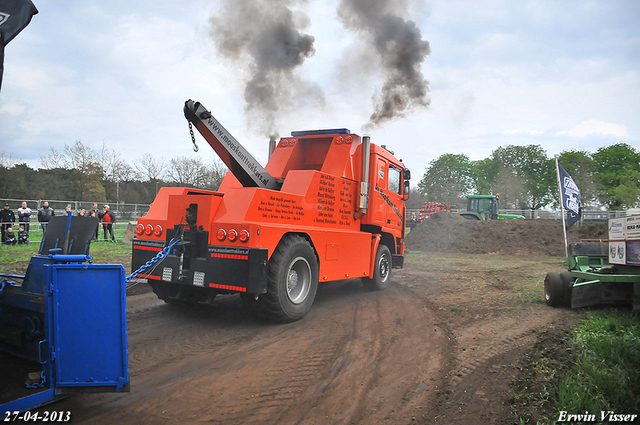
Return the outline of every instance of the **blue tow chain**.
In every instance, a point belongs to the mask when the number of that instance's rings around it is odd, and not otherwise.
[[[46,383],[46,379],[44,363],[43,364],[43,369],[40,374],[41,378],[41,380],[42,381],[33,383],[34,384],[25,383],[25,388],[32,389],[38,388],[42,388],[44,387]]]
[[[155,264],[160,262],[169,254],[171,250],[174,245],[180,242],[181,238],[173,238],[167,246],[154,257],[139,268],[130,275],[125,279],[125,283],[129,283],[133,278],[140,274],[144,271],[152,267],[156,268],[155,267],[159,264]]]

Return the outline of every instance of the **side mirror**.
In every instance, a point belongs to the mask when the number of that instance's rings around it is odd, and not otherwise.
[[[403,200],[408,200],[410,195],[410,184],[408,180],[406,180],[404,181],[403,192]]]
[[[403,171],[403,179],[406,180],[410,180],[411,178],[411,174],[410,170],[405,168]]]

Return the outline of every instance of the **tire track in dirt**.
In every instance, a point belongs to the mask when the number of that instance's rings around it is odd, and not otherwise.
[[[465,379],[465,377],[493,358],[504,354],[510,351],[525,347],[530,347],[536,342],[536,334],[534,330],[529,329],[518,335],[511,336],[497,342],[489,347],[485,347],[477,352],[476,357],[469,361],[459,362],[457,367],[449,372],[450,377],[449,385],[452,389]]]
[[[436,329],[434,317],[410,292],[395,284],[387,293],[367,294],[359,300],[351,318],[345,344],[318,381],[301,397],[301,401],[310,407],[304,414],[283,416],[280,423],[333,423],[408,423],[428,406],[433,390],[431,380],[438,381],[438,371],[442,363],[442,348],[445,344],[444,334]]]
[[[256,322],[241,311],[239,300],[222,301],[216,308],[178,309],[163,305],[146,307],[140,306],[129,317],[132,384],[131,394],[79,395],[60,403],[56,408],[73,410],[75,423],[165,423],[204,422],[224,424],[380,423],[405,423],[427,408],[434,393],[430,380],[439,380],[445,334],[435,326],[435,317],[412,293],[397,285],[378,293],[366,293],[359,282],[345,281],[323,285],[312,310],[305,319],[291,324],[273,325]]]
[[[232,368],[230,372],[220,377],[220,384],[211,388],[212,392],[222,395],[218,399],[225,408],[213,412],[209,411],[205,417],[207,421],[214,423],[236,423],[249,424],[268,423],[269,419],[280,416],[294,406],[300,394],[314,382],[344,342],[344,333],[340,322],[329,319],[323,319],[308,321],[303,325],[299,322],[292,325],[290,331],[277,335],[269,335],[268,340],[259,339],[245,347],[247,352],[243,356],[243,362],[247,362],[245,366]],[[231,392],[226,391],[226,383],[231,379],[249,384]],[[300,339],[295,336],[301,332],[315,337]],[[278,420],[270,423],[283,423]]]
[[[489,267],[475,267],[472,261],[467,260],[460,265],[450,264],[445,267],[435,261],[429,269],[421,270],[406,268],[399,273],[400,283],[410,290],[414,291],[431,310],[438,313],[442,327],[448,338],[447,363],[443,366],[446,373],[438,388],[438,394],[431,409],[423,418],[426,423],[453,424],[466,424],[471,423],[494,424],[512,423],[517,421],[510,410],[508,394],[511,388],[510,384],[520,372],[519,358],[534,347],[540,333],[563,322],[572,312],[549,308],[542,304],[542,294],[539,302],[522,302],[511,281],[517,276],[511,268],[493,264]],[[521,261],[519,272],[525,277],[538,273],[536,266],[528,262]],[[526,292],[532,288],[521,284],[520,289]],[[525,284],[535,285],[536,281]]]

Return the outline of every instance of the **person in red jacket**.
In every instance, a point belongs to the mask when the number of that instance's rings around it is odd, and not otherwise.
[[[102,222],[104,234],[104,239],[107,240],[107,232],[109,232],[111,241],[115,242],[113,230],[113,223],[115,223],[115,217],[114,213],[110,209],[110,205],[104,205],[104,212],[102,215]]]

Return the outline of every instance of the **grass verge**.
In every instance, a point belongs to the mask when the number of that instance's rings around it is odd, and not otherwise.
[[[640,358],[640,315],[634,311],[610,308],[581,311],[582,318],[572,331],[550,330],[540,335],[537,344],[521,359],[522,373],[514,382],[514,390],[510,397],[513,412],[522,424],[537,423],[556,423],[560,417],[560,412],[576,415],[586,413],[593,416],[595,422],[601,421],[601,412],[613,411],[617,414],[636,414],[640,412],[640,370],[637,363]]]
[[[557,410],[572,413],[588,412],[596,415],[597,420],[601,420],[600,411],[613,411],[617,413],[640,413],[640,370],[638,366],[640,357],[640,317],[637,312],[614,309],[586,311],[586,316],[577,326],[573,343],[575,350],[575,366],[573,371],[562,379],[558,386],[557,395]]]
[[[4,245],[0,245],[0,273],[11,274],[24,274],[32,256],[37,255],[40,245],[39,243],[33,243],[30,245],[18,245],[12,246]],[[131,246],[120,242],[108,242],[94,241],[90,247],[90,253],[95,263],[119,263],[124,264],[127,269],[130,267]]]

